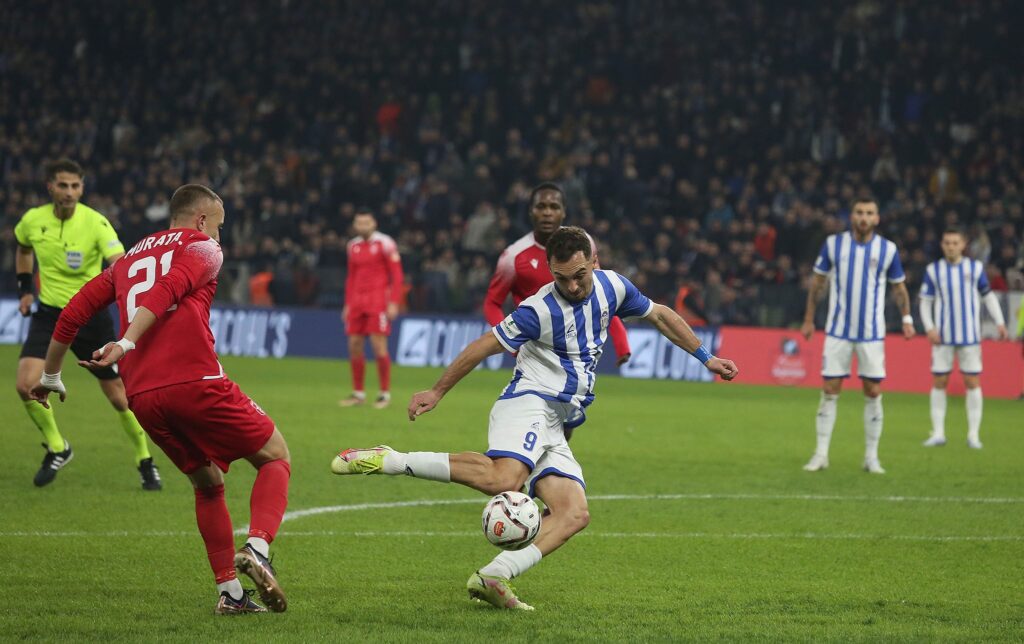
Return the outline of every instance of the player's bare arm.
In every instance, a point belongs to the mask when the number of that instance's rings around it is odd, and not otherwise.
[[[814,315],[818,300],[825,291],[826,287],[826,276],[815,273],[808,289],[808,293],[805,308],[804,320],[801,326],[801,333],[808,341],[814,333]]]
[[[900,282],[893,285],[892,289],[894,300],[899,308],[902,319],[902,328],[905,339],[910,339],[915,335],[915,331],[911,314],[911,309],[910,296],[907,288],[905,282]]]
[[[431,389],[414,394],[408,408],[409,419],[413,421],[421,414],[431,411],[440,401],[443,396],[487,357],[504,352],[504,348],[493,334],[488,332],[467,346],[454,360]]]
[[[689,325],[672,309],[663,305],[655,303],[652,312],[646,318],[659,332],[677,346],[692,354],[698,351],[702,344]],[[727,359],[710,356],[704,363],[709,370],[717,374],[724,380],[729,381],[734,379],[738,374],[738,369],[733,361]]]
[[[18,244],[16,248],[15,265],[18,280],[19,300],[19,312],[25,318],[30,314],[32,304],[35,299],[32,289],[32,284],[35,256],[32,248]]]
[[[157,316],[145,306],[140,306],[136,311],[135,316],[123,335],[121,340],[108,343],[94,352],[91,360],[77,362],[80,366],[92,369],[100,369],[110,366],[123,358],[126,353],[134,348],[139,339],[157,321]]]

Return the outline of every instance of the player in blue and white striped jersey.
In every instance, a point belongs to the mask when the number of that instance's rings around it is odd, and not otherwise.
[[[460,483],[490,495],[525,487],[531,495],[540,497],[550,511],[534,543],[518,551],[505,551],[470,577],[467,586],[470,596],[503,608],[531,609],[513,593],[508,580],[523,573],[588,525],[589,518],[583,473],[566,440],[565,427],[581,424],[586,408],[593,402],[596,367],[604,349],[612,316],[645,318],[673,343],[687,351],[724,380],[732,380],[739,372],[732,361],[712,356],[681,317],[670,308],[651,301],[624,277],[607,270],[597,270],[590,239],[579,227],[564,227],[553,233],[546,245],[547,260],[555,281],[543,287],[485,335],[467,346],[430,390],[414,394],[408,409],[410,421],[433,409],[445,394],[487,357],[507,350],[518,351],[515,373],[491,409],[488,434],[489,450],[484,454],[472,452],[453,454],[426,452],[401,453],[386,447],[345,450],[332,462],[332,471],[339,474],[375,473],[408,475],[431,480]]]
[[[802,334],[809,340],[814,331],[814,313],[819,295],[824,291],[826,280],[829,285],[829,303],[822,363],[823,389],[816,419],[816,452],[803,468],[808,471],[819,471],[828,468],[828,451],[835,423],[837,402],[843,379],[849,376],[853,353],[857,354],[858,370],[865,397],[864,415],[865,451],[864,470],[873,473],[884,473],[878,458],[878,445],[882,431],[883,415],[880,383],[885,377],[884,340],[886,331],[884,313],[887,284],[892,284],[893,293],[903,316],[903,333],[907,339],[915,335],[904,273],[895,244],[874,232],[880,220],[877,203],[871,199],[858,199],[851,206],[851,231],[828,236],[814,266],[814,277],[807,297]]]
[[[950,228],[944,232],[941,242],[943,257],[927,266],[920,294],[920,312],[922,323],[932,344],[932,359],[933,387],[930,394],[931,436],[924,442],[925,446],[940,446],[946,443],[944,424],[947,405],[946,390],[955,355],[959,363],[966,390],[966,410],[968,425],[968,446],[975,449],[983,447],[979,435],[982,416],[983,399],[980,384],[982,366],[980,320],[980,310],[982,301],[998,328],[999,339],[1004,340],[1008,338],[1004,317],[997,298],[990,288],[983,263],[963,256],[967,238],[959,228]]]

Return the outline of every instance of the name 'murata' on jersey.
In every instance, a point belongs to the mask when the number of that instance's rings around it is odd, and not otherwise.
[[[491,330],[507,351],[518,352],[513,378],[499,398],[505,399],[530,394],[584,408],[593,402],[596,366],[603,352],[611,317],[617,315],[622,318],[646,317],[653,309],[653,302],[639,291],[628,279],[610,270],[595,270],[591,295],[581,302],[569,302],[558,291],[552,281],[520,304],[518,308]]]
[[[187,382],[222,378],[224,374],[214,350],[214,340],[209,324],[210,308],[217,286],[217,278],[223,259],[220,245],[204,233],[189,229],[173,229],[152,234],[141,240],[122,258],[85,285],[71,300],[59,320],[54,336],[58,341],[70,343],[78,329],[97,311],[116,301],[120,316],[120,329],[126,329],[142,306],[154,313],[158,320],[137,342],[136,348],[118,362],[128,396],[157,388]]]

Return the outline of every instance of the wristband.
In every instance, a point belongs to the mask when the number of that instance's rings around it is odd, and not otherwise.
[[[701,344],[696,350],[691,353],[696,358],[703,364],[707,362],[713,357],[704,344]]]
[[[136,345],[131,341],[126,338],[122,338],[114,343],[119,346],[123,349],[124,354],[134,349]]]
[[[912,316],[908,314],[902,317],[902,324],[907,325],[912,325],[914,324],[914,320]]]
[[[19,296],[30,294],[34,294],[33,274],[29,272],[17,273],[17,287]]]
[[[54,374],[48,374],[44,372],[41,376],[40,382],[44,387],[51,388],[61,383],[61,371],[59,371]]]

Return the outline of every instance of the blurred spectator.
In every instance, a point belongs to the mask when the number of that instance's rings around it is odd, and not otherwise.
[[[881,233],[897,241],[914,294],[924,264],[938,256],[938,234],[950,222],[970,227],[970,255],[991,263],[992,282],[1015,282],[1021,272],[1024,225],[1024,86],[1012,2],[900,3],[770,3],[752,0],[669,3],[557,3],[535,0],[511,4],[412,1],[367,7],[355,2],[316,4],[270,0],[162,3],[56,2],[0,4],[0,21],[20,27],[6,35],[0,66],[0,290],[14,291],[12,226],[26,209],[44,202],[42,161],[67,154],[87,167],[85,202],[109,216],[127,245],[164,224],[169,192],[185,181],[207,182],[226,199],[225,259],[240,287],[220,289],[218,297],[244,296],[251,268],[272,265],[275,278],[268,288],[279,304],[338,306],[343,296],[345,248],[357,204],[378,211],[381,229],[395,238],[407,262],[410,307],[473,312],[481,302],[480,267],[488,274],[500,249],[529,230],[525,201],[531,186],[544,179],[559,181],[567,194],[568,222],[588,227],[600,243],[602,265],[622,272],[667,303],[690,281],[700,288],[711,321],[796,322],[787,312],[825,236],[847,227],[849,200],[870,190],[881,202]],[[195,16],[231,17],[236,28],[224,33],[218,19],[195,21]]]

